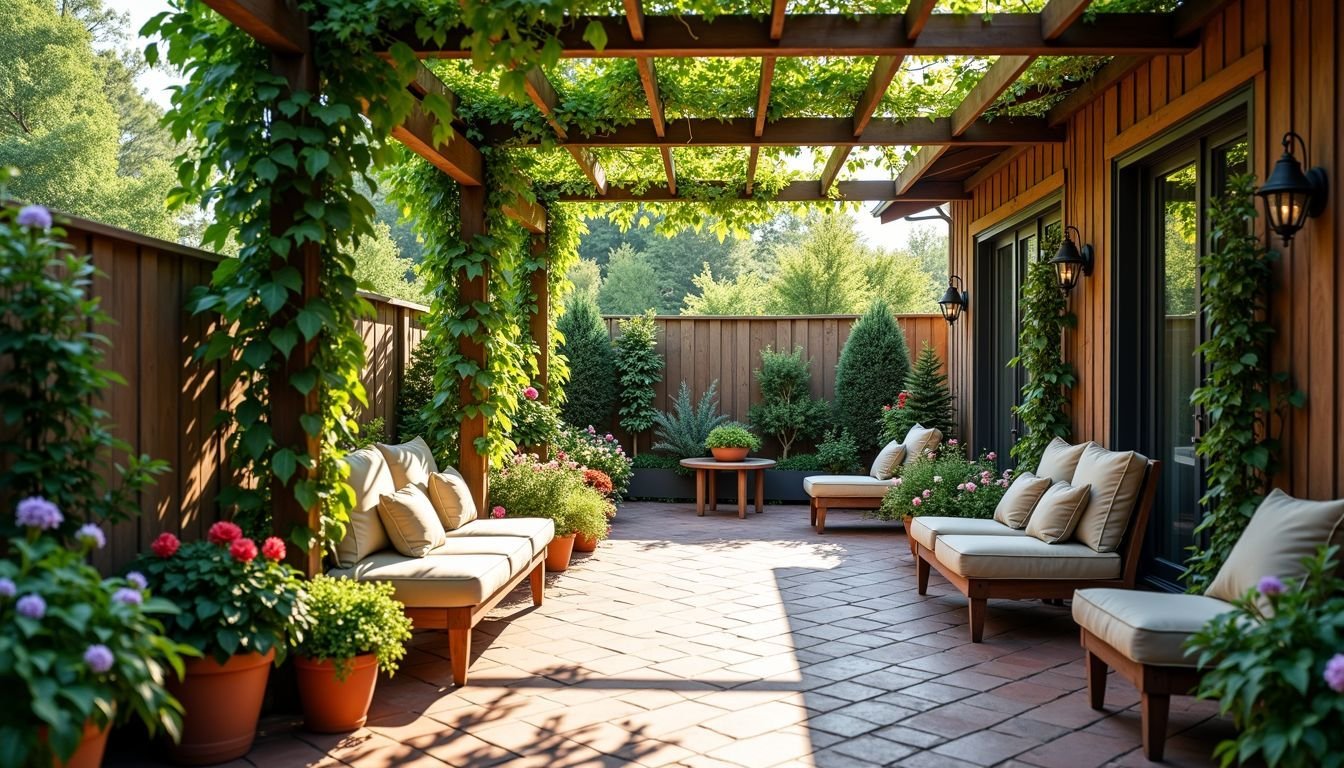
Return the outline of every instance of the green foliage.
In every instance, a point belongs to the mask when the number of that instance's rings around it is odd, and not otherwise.
[[[677,458],[691,458],[705,456],[707,452],[705,442],[713,429],[729,418],[718,411],[717,389],[718,381],[714,380],[697,403],[693,401],[690,386],[682,381],[672,412],[658,412],[656,420],[654,451],[663,451]]]
[[[515,444],[521,448],[535,448],[553,443],[563,427],[558,411],[538,398],[529,398],[525,396],[519,400],[517,412],[512,420],[512,430],[509,436]]]
[[[600,267],[596,262],[585,259],[579,259],[569,270],[566,276],[573,287],[573,291],[576,297],[596,302],[602,285],[602,275]]]
[[[0,368],[6,370],[0,381],[0,452],[15,460],[0,463],[0,495],[13,501],[26,496],[42,496],[65,510],[76,510],[88,520],[125,520],[139,512],[139,493],[169,467],[164,461],[129,454],[132,446],[115,436],[98,401],[114,386],[125,386],[125,380],[103,365],[109,341],[98,330],[112,321],[88,295],[97,272],[88,257],[77,255],[61,241],[63,230],[19,225],[15,210],[0,205]],[[70,514],[65,527],[72,530],[80,521]],[[0,200],[5,188],[0,178]]]
[[[954,439],[940,445],[933,455],[921,457],[903,467],[894,487],[886,493],[875,516],[889,520],[902,519],[905,515],[962,517],[984,519],[992,518],[997,505],[1011,483],[1011,472],[1006,471],[1000,475],[991,454],[983,454],[975,461],[970,460]]]
[[[831,474],[850,474],[861,470],[859,449],[852,436],[844,430],[838,432],[833,429],[827,431],[817,447],[816,462],[821,470]]]
[[[850,433],[861,453],[871,453],[878,448],[882,404],[894,403],[910,368],[909,354],[903,332],[885,303],[879,300],[854,324],[837,364],[835,383],[834,418],[837,425]]]
[[[27,766],[62,765],[79,746],[86,721],[101,729],[135,718],[155,734],[160,728],[172,738],[181,735],[182,706],[164,688],[169,676],[183,674],[183,657],[198,655],[194,650],[169,640],[158,617],[175,613],[177,608],[165,599],[148,596],[140,584],[121,577],[104,579],[85,559],[97,543],[85,538],[73,550],[61,544],[57,534],[31,527],[22,535],[8,540],[10,558],[0,561],[0,577],[13,587],[13,597],[0,596],[0,681],[6,693],[0,703],[0,752],[6,765]],[[18,611],[18,601],[37,596],[46,608],[38,619]],[[95,669],[86,657],[99,645],[109,653],[107,670]]]
[[[658,410],[654,407],[655,387],[662,379],[662,360],[657,351],[657,327],[653,314],[649,313],[618,321],[620,334],[615,340],[615,364],[619,375],[618,412],[620,426],[634,437],[652,428]]]
[[[493,504],[504,508],[506,515],[512,517],[539,517],[554,520],[557,537],[579,532],[601,538],[605,536],[610,502],[598,491],[584,484],[583,467],[569,459],[541,462],[534,456],[519,454],[490,473],[491,500]]]
[[[687,294],[683,300],[682,315],[701,316],[760,315],[765,314],[768,298],[767,284],[758,276],[750,273],[739,275],[736,279],[715,280],[709,265],[705,263],[702,272],[692,279],[698,294]]]
[[[434,406],[436,356],[432,346],[422,341],[412,353],[409,365],[404,373],[397,397],[398,429],[398,439],[405,441],[417,436],[431,435],[428,413],[448,407],[449,397],[439,406]],[[447,439],[438,439],[430,445],[436,449],[435,457],[445,466],[457,465],[457,436],[455,431],[448,433]]]
[[[734,422],[729,422],[713,428],[705,439],[705,447],[709,449],[720,448],[747,448],[752,451],[759,451],[761,444],[760,439],[744,425]]]
[[[662,469],[680,471],[684,469],[679,465],[680,459],[675,457],[654,453],[641,453],[632,460],[632,469]]]
[[[558,328],[564,339],[558,350],[567,360],[572,375],[566,390],[566,399],[561,409],[561,415],[567,423],[580,428],[592,426],[605,428],[610,421],[617,394],[615,386],[617,378],[616,359],[609,334],[596,306],[576,296],[558,323]]]
[[[894,313],[925,313],[934,311],[939,289],[932,273],[923,269],[918,261],[908,255],[897,253],[874,254],[866,266],[866,278],[873,295],[887,302]]]
[[[1344,684],[1331,685],[1325,670],[1328,663],[1336,666],[1335,680],[1344,679],[1344,580],[1338,577],[1338,547],[1332,547],[1309,560],[1306,579],[1277,593],[1263,594],[1257,588],[1235,603],[1236,609],[1212,618],[1188,643],[1188,653],[1196,656],[1203,673],[1197,693],[1200,698],[1218,700],[1221,714],[1230,716],[1238,729],[1235,737],[1220,743],[1213,753],[1223,766],[1263,762],[1271,768],[1338,768],[1344,765]]]
[[[425,287],[418,275],[414,261],[403,257],[387,223],[378,221],[373,224],[373,235],[363,239],[355,253],[355,269],[354,276],[361,288],[380,295],[423,304],[427,299]]]
[[[599,291],[598,302],[603,313],[619,315],[635,315],[651,310],[657,312],[663,310],[663,297],[658,285],[660,275],[652,260],[643,253],[634,251],[627,243],[612,252],[606,270],[606,275]]]
[[[378,443],[387,442],[385,419],[381,417],[376,417],[358,426],[358,432],[348,441],[341,444],[341,450],[349,452],[373,446]]]
[[[1029,261],[1021,293],[1022,311],[1017,354],[1008,364],[1024,369],[1027,379],[1021,391],[1021,402],[1012,409],[1024,426],[1024,432],[1011,449],[1011,454],[1020,467],[1036,467],[1048,444],[1056,437],[1067,438],[1072,430],[1069,413],[1070,389],[1077,381],[1073,367],[1063,359],[1063,329],[1076,325],[1076,318],[1068,309],[1067,298],[1060,290],[1053,267],[1040,257]],[[1040,254],[1053,254],[1059,246],[1059,235],[1054,235],[1043,244]]]
[[[880,441],[903,440],[911,427],[917,424],[939,430],[945,440],[954,437],[956,428],[952,396],[948,383],[948,376],[942,369],[943,363],[926,341],[921,351],[905,380],[905,389],[899,393],[895,405],[885,405],[881,417],[882,430]]]
[[[813,453],[807,454],[796,454],[787,458],[782,458],[776,462],[775,470],[818,472],[824,471],[818,455]]]
[[[791,352],[776,352],[768,345],[761,353],[761,367],[754,372],[761,395],[760,402],[752,406],[749,412],[750,421],[764,434],[775,438],[781,445],[781,459],[788,459],[790,451],[797,440],[808,439],[820,434],[828,419],[829,410],[825,402],[811,397],[810,392],[811,373],[809,360],[804,359],[802,347],[797,347]]]
[[[774,314],[854,314],[870,301],[871,294],[864,266],[865,255],[852,222],[846,215],[833,213],[813,216],[806,235],[798,243],[782,246],[778,253],[779,265],[777,274],[770,282],[771,297],[768,308]]]
[[[238,528],[229,523],[216,523],[210,530],[210,541],[195,541],[163,549],[157,541],[154,553],[144,553],[136,563],[154,592],[178,605],[182,610],[165,618],[166,630],[171,637],[224,664],[233,654],[276,652],[275,664],[282,663],[289,649],[302,643],[314,622],[307,609],[304,584],[298,572],[269,555],[258,555],[256,544],[242,536]],[[270,539],[262,551],[274,545],[280,539]],[[250,544],[250,559],[243,549]]]
[[[314,623],[313,628],[296,649],[297,653],[317,661],[333,661],[337,680],[344,680],[352,670],[351,660],[357,655],[374,654],[380,670],[392,676],[398,668],[397,662],[405,656],[405,642],[411,639],[411,621],[404,613],[402,604],[394,599],[395,589],[389,582],[365,582],[319,575],[308,583],[306,602],[308,613]]]
[[[628,489],[632,473],[632,462],[614,436],[609,433],[600,434],[592,427],[582,430],[563,424],[554,442],[558,459],[561,453],[568,459],[585,468],[598,470],[607,475],[612,484],[611,498],[619,501]]]
[[[1205,381],[1192,392],[1191,403],[1205,413],[1207,425],[1196,445],[1196,454],[1203,458],[1208,490],[1202,501],[1207,513],[1195,532],[1207,536],[1208,546],[1193,550],[1184,575],[1192,591],[1202,591],[1220,569],[1263,496],[1268,479],[1275,473],[1280,445],[1271,428],[1271,410],[1303,406],[1304,394],[1293,390],[1286,376],[1273,373],[1268,347],[1275,330],[1266,317],[1268,293],[1276,254],[1264,248],[1253,227],[1257,213],[1253,195],[1256,185],[1253,176],[1240,175],[1228,180],[1228,192],[1209,206],[1211,249],[1201,265],[1203,312],[1208,339],[1197,349],[1205,364]]]

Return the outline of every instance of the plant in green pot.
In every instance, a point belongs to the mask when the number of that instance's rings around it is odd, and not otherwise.
[[[733,421],[713,428],[706,439],[705,444],[718,462],[739,462],[745,459],[751,451],[760,450],[761,440],[744,425]]]
[[[295,651],[295,662],[306,729],[322,733],[351,732],[363,726],[373,697],[379,669],[392,675],[405,652],[405,642],[411,638],[411,620],[403,613],[403,605],[394,599],[394,586],[384,582],[365,582],[319,575],[307,585],[307,611],[314,624]]]
[[[205,655],[186,664],[186,677],[168,688],[184,707],[182,740],[169,750],[174,760],[186,764],[208,764],[228,761],[246,754],[251,747],[271,664],[280,664],[290,647],[301,642],[312,625],[305,603],[305,593],[298,572],[281,562],[285,556],[285,544],[277,537],[268,538],[260,548],[233,523],[220,521],[210,527],[206,541],[182,543],[171,532],[160,535],[137,563],[155,592],[184,608],[165,622],[169,635]]]

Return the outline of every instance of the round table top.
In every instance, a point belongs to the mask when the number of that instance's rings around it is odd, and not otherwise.
[[[711,457],[689,458],[680,460],[680,464],[684,467],[695,469],[720,470],[739,470],[744,469],[749,470],[753,469],[758,470],[772,468],[777,464],[775,460],[759,458],[749,458],[736,462],[729,462],[719,461]]]

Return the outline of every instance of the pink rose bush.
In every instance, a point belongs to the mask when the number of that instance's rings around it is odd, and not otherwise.
[[[888,492],[875,516],[884,519],[898,519],[911,513],[912,507],[919,510],[916,514],[923,515],[990,518],[999,500],[1011,482],[1011,472],[1005,471],[1001,477],[989,451],[974,460],[968,458],[964,449],[954,437],[902,468],[900,477],[893,479],[893,488]]]

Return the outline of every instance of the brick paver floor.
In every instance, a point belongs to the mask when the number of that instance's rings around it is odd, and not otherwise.
[[[1028,766],[1070,768],[1143,765],[1135,689],[1113,675],[1104,713],[1087,705],[1077,631],[1065,609],[1036,602],[992,601],[983,644],[969,643],[964,600],[934,573],[927,598],[917,595],[911,555],[900,527],[861,519],[857,513],[832,514],[825,537],[812,532],[805,507],[771,507],[738,521],[734,508],[698,518],[689,504],[635,503],[622,507],[609,542],[549,579],[545,605],[533,609],[523,588],[474,631],[470,685],[456,690],[452,684],[441,633],[418,632],[398,675],[380,682],[367,728],[346,736],[314,736],[283,720],[271,719],[247,761],[260,766],[597,766],[760,768],[771,766]],[[1167,766],[1211,765],[1211,748],[1232,730],[1208,702],[1173,699]]]

